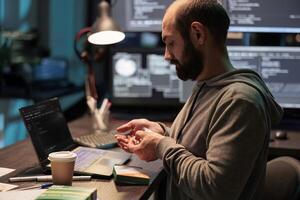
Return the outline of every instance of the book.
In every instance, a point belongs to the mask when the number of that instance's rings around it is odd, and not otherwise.
[[[121,184],[139,185],[148,185],[150,182],[150,177],[145,170],[144,170],[140,167],[133,166],[119,165],[115,165],[113,169],[113,173],[114,179],[117,184]]]
[[[66,200],[96,200],[97,198],[97,190],[94,188],[81,187],[57,185],[53,185],[35,199],[38,200],[51,200],[55,199]]]

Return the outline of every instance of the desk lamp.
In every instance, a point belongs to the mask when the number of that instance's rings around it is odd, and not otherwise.
[[[88,73],[86,77],[85,86],[86,93],[87,103],[92,113],[97,111],[96,104],[97,106],[97,101],[98,97],[96,88],[95,73],[92,66],[92,60],[99,60],[100,55],[95,55],[99,59],[92,58],[90,54],[86,49],[80,53],[77,47],[77,43],[81,38],[82,36],[87,35],[87,41],[92,44],[99,46],[106,47],[109,45],[117,43],[121,41],[125,38],[125,33],[121,32],[119,27],[115,21],[114,21],[110,15],[110,7],[111,7],[109,2],[105,0],[101,0],[98,5],[98,16],[96,20],[91,27],[84,28],[79,31],[76,35],[74,44],[74,48],[77,55],[86,65],[88,70]],[[95,54],[103,54],[103,52],[99,51]],[[99,49],[103,51],[103,48]]]

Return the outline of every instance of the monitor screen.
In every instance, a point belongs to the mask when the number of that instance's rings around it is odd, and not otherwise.
[[[65,60],[61,58],[43,58],[40,64],[34,66],[32,73],[33,72],[32,78],[34,82],[45,82],[50,81],[67,80],[68,78],[68,66],[66,60]]]
[[[260,74],[263,79],[270,90],[274,97],[281,106],[285,108],[300,108],[300,81],[299,77],[300,73],[300,47],[271,47],[249,46],[228,46],[229,56],[232,63],[236,68],[247,68],[252,69]]]
[[[300,0],[287,0],[283,2],[278,0],[219,0],[219,1],[227,11],[231,21],[231,25],[229,31],[238,32],[273,32],[300,33]],[[123,31],[133,32],[136,31],[161,31],[161,22],[165,11],[172,1],[173,0],[131,0],[121,1],[119,0],[114,4],[112,12],[113,16],[117,21],[121,27]]]
[[[142,50],[138,49],[113,49],[111,56],[111,71],[112,69],[111,78],[111,98],[113,105],[153,107],[180,106],[187,98],[189,94],[186,89],[182,89],[186,85],[190,87],[191,85],[179,80],[176,74],[175,67],[164,60],[163,49],[146,49]],[[189,87],[190,92],[192,88]]]
[[[159,50],[145,50],[115,49],[112,53],[111,94],[112,102],[117,105],[136,106],[153,106],[157,107],[162,106],[180,106],[186,101],[192,90],[194,82],[190,81],[183,82],[177,78],[175,67],[164,60],[163,49]],[[245,68],[254,70],[261,76],[279,104],[285,108],[300,108],[300,81],[299,77],[300,71],[300,47],[273,47],[251,46],[228,46],[228,51],[230,59],[234,67],[238,69]]]
[[[62,110],[60,106],[58,98],[53,98],[48,100],[40,102],[36,104],[20,108],[20,113],[24,121],[26,127],[30,135],[37,154],[40,161],[45,162],[49,153],[56,151],[63,150],[67,150],[67,147],[70,147],[74,145],[71,135],[68,128],[67,123]]]
[[[113,16],[121,27],[123,31],[127,31],[131,32],[138,31],[161,31],[161,24],[164,13],[166,9],[174,0],[128,0],[124,1],[125,0],[118,0],[112,8],[112,14]]]
[[[179,80],[176,74],[175,67],[164,60],[163,49],[145,48],[114,48],[111,52],[110,83],[109,93],[112,104],[112,113],[114,117],[127,119],[130,118],[146,118],[151,120],[168,121],[174,120],[180,109],[190,94],[193,86],[191,81],[185,82]]]
[[[242,32],[261,32],[294,33],[300,33],[300,0],[285,0],[283,5],[283,1],[277,0],[222,0],[222,4],[227,11],[231,20],[229,31]]]

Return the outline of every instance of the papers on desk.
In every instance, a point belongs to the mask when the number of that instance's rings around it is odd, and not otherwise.
[[[15,169],[6,168],[0,167],[0,177],[1,177],[14,171]]]
[[[18,185],[9,184],[5,183],[0,183],[0,192],[2,192],[10,190],[18,187]]]
[[[2,183],[0,183],[0,192],[2,192],[10,190],[18,187],[17,185]],[[4,176],[14,171],[15,169],[6,168],[0,167],[0,177]],[[0,196],[0,200],[2,200],[1,198]]]
[[[0,200],[21,200],[19,199],[26,200],[34,200],[46,190],[40,189],[33,189],[31,190],[24,190],[18,191],[16,190],[14,191],[0,192]]]

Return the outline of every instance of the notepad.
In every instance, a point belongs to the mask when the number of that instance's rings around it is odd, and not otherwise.
[[[63,200],[96,200],[97,198],[97,190],[94,188],[81,187],[67,186],[58,185],[54,185],[52,186],[36,198],[36,200],[56,199]]]
[[[143,185],[148,185],[150,181],[150,177],[145,170],[139,167],[122,165],[115,165],[113,171],[114,179],[117,184],[124,184]]]

